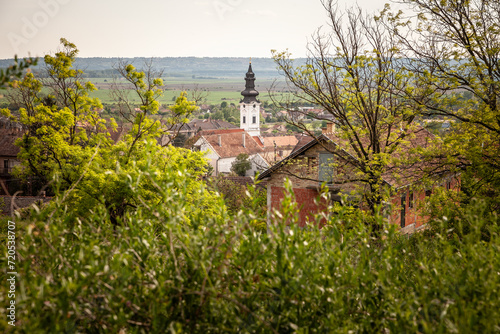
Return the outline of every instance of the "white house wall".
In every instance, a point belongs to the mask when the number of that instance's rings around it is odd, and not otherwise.
[[[213,169],[213,174],[216,175],[218,174],[217,169],[217,161],[219,157],[213,150],[211,146],[202,138],[201,138],[193,145],[199,147],[200,147],[200,151],[205,153],[204,158],[208,159],[209,163]]]
[[[228,158],[220,159],[218,162],[218,169],[219,173],[230,173],[232,164],[236,159],[236,157],[232,157]]]
[[[268,163],[258,154],[250,156],[251,165],[251,169],[246,172],[246,176],[250,176],[253,177],[257,171],[262,171],[269,167]],[[231,173],[231,168],[233,163],[236,159],[236,157],[229,157],[231,158],[218,159],[218,173]]]

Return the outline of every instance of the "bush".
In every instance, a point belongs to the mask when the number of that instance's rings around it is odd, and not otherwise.
[[[244,153],[240,153],[236,158],[234,162],[232,163],[231,170],[233,172],[239,176],[245,176],[247,171],[251,169],[251,162],[249,158],[249,155]]]
[[[320,333],[339,332],[402,333],[477,332],[497,332],[500,325],[500,244],[498,224],[490,224],[488,242],[482,240],[480,208],[464,213],[467,218],[478,223],[470,226],[467,237],[450,240],[444,230],[436,229],[430,238],[418,233],[411,237],[401,236],[393,226],[385,226],[383,240],[372,238],[369,227],[351,222],[349,229],[342,228],[342,221],[333,219],[327,229],[300,229],[293,223],[298,209],[289,195],[281,212],[272,215],[268,233],[260,233],[252,227],[252,214],[240,212],[234,220],[227,217],[220,199],[212,204],[216,214],[207,216],[197,209],[191,215],[191,224],[185,224],[184,213],[192,206],[203,206],[203,202],[182,186],[190,175],[167,169],[162,177],[145,169],[124,179],[125,186],[133,188],[139,177],[158,186],[158,198],[127,213],[122,224],[114,227],[109,222],[107,207],[98,203],[84,216],[68,221],[67,206],[59,197],[50,209],[33,210],[29,221],[18,223],[18,278],[16,306],[17,327],[7,326],[5,308],[1,308],[0,331],[32,333],[59,332],[194,333],[221,332]],[[1,284],[0,304],[7,304],[6,284]],[[183,199],[187,196],[193,197],[190,204]],[[5,254],[5,241],[0,249]],[[374,217],[381,225],[382,217]]]

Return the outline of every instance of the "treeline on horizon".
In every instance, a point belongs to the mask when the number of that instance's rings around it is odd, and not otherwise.
[[[79,58],[75,60],[74,66],[85,71],[85,77],[92,78],[98,78],[119,76],[116,67],[121,60],[140,68],[151,61],[155,69],[162,71],[165,77],[181,77],[202,79],[207,77],[212,78],[238,78],[243,77],[247,69],[250,58],[242,57],[223,57],[219,58],[213,57],[143,57],[125,58],[115,57],[109,58],[101,57]],[[252,65],[257,78],[279,77],[279,73],[273,58],[252,58]],[[14,59],[0,59],[0,68],[6,68],[14,62]],[[33,71],[38,71],[46,67],[42,56],[40,57],[37,66],[32,67]],[[304,58],[297,59],[298,64],[303,64],[307,60]]]

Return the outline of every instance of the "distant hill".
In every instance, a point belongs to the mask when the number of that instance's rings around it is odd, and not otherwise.
[[[198,78],[202,77],[217,78],[242,78],[246,72],[249,62],[249,58],[232,58],[226,57],[222,58],[202,57],[204,58],[192,57],[174,57],[154,58],[112,58],[94,57],[92,58],[77,58],[75,62],[75,67],[84,70],[88,77],[110,77],[113,73],[113,67],[121,60],[131,63],[138,68],[141,68],[145,62],[149,62],[152,59],[154,68],[164,71],[164,76],[171,77],[175,77]],[[257,76],[261,78],[272,78],[280,76],[272,58],[253,58],[252,63],[253,69]],[[0,68],[5,68],[12,64],[13,59],[4,59],[0,61]],[[39,58],[39,66],[32,68],[35,70],[44,66],[43,58]],[[303,64],[306,59],[298,59],[297,62]]]

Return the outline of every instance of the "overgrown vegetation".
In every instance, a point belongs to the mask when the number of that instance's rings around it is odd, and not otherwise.
[[[59,197],[46,209],[34,208],[28,220],[17,222],[19,267],[16,327],[7,326],[5,314],[0,318],[1,331],[33,333],[44,332],[123,332],[127,333],[196,332],[377,332],[496,332],[500,325],[499,271],[500,261],[499,217],[488,213],[480,201],[463,213],[463,220],[450,230],[445,217],[433,222],[434,229],[431,235],[417,234],[410,238],[399,235],[392,226],[384,227],[384,241],[373,239],[363,223],[351,220],[341,212],[322,229],[299,230],[294,223],[297,208],[292,205],[292,196],[287,197],[281,214],[273,216],[269,233],[261,233],[252,228],[251,217],[241,213],[232,220],[226,217],[220,199],[213,202],[217,215],[194,214],[188,225],[183,213],[204,204],[197,200],[187,204],[189,174],[168,169],[162,177],[148,166],[124,178],[123,188],[134,189],[142,177],[158,187],[159,201],[151,201],[126,214],[121,225],[113,228],[105,205],[99,202],[84,216],[68,220],[67,210],[71,208]],[[1,285],[0,303],[6,303],[6,285]],[[482,237],[486,228],[489,236],[487,241]],[[466,221],[468,233],[462,232]],[[281,221],[292,223],[287,228]],[[119,177],[112,171],[110,177]]]

